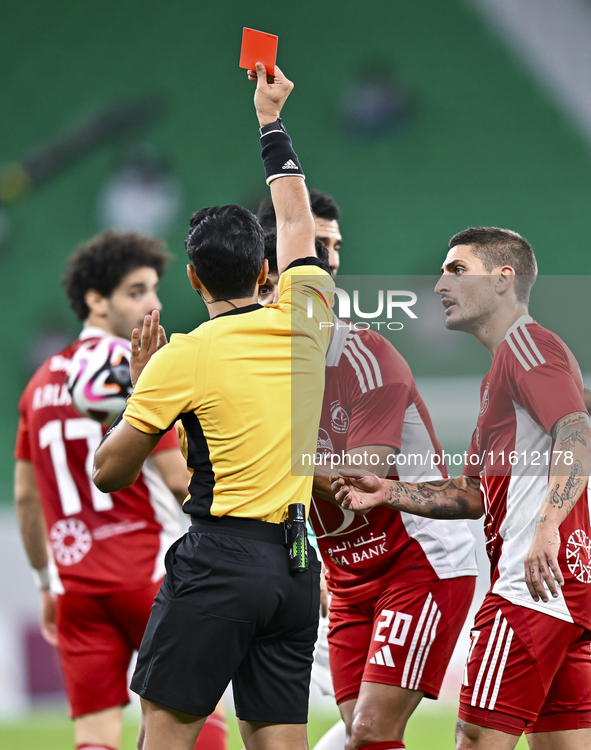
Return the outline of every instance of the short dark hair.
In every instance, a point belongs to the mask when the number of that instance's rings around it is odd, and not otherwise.
[[[268,261],[270,273],[278,273],[277,258],[277,234],[275,228],[264,235],[264,256]],[[315,247],[316,255],[321,262],[325,264],[325,270],[332,274],[329,264],[329,251],[320,239],[315,238]]]
[[[196,212],[191,218],[190,229],[185,245],[189,259],[198,277],[215,299],[228,299],[249,297],[254,293],[257,279],[260,273],[264,255],[263,231],[255,215],[243,207],[236,205],[226,205],[219,207],[207,207]]]
[[[159,278],[164,274],[168,261],[171,257],[162,241],[132,232],[125,232],[108,229],[78,247],[70,257],[62,279],[71,307],[79,320],[84,321],[90,312],[84,298],[89,289],[96,290],[104,297],[109,297],[127,274],[138,268],[145,267],[154,268]]]
[[[270,273],[278,273],[277,258],[277,250],[276,246],[277,240],[277,234],[275,229],[273,229],[265,233],[264,238],[264,257],[267,259]]]
[[[532,286],[535,282],[537,274],[537,263],[532,247],[524,238],[514,231],[493,227],[472,227],[458,233],[451,238],[448,245],[448,250],[458,245],[470,245],[475,256],[480,259],[488,273],[499,266],[508,265],[514,269],[516,275],[515,284],[515,291],[518,302],[527,304]]]
[[[340,215],[339,207],[330,195],[314,189],[309,189],[311,208],[313,214],[319,218],[330,220],[338,220]],[[257,212],[258,220],[266,233],[276,228],[276,217],[275,212],[271,198],[267,197],[260,204]]]
[[[309,190],[312,211],[315,216],[328,220],[334,220],[338,221],[340,216],[340,211],[338,206],[334,200],[330,195],[314,189]]]

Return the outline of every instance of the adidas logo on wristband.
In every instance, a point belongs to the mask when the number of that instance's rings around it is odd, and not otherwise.
[[[290,159],[283,165],[282,169],[284,170],[289,169],[293,169],[297,170],[299,169],[296,163],[291,159]]]

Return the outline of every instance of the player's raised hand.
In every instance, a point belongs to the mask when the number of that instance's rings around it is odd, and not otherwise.
[[[269,83],[265,66],[261,63],[256,63],[256,70],[247,70],[249,80],[258,82],[254,98],[255,108],[261,127],[275,121],[280,115],[281,110],[286,100],[295,86],[282,72],[279,67],[275,65],[273,82]]]
[[[378,476],[366,474],[362,475],[358,471],[341,469],[339,475],[331,475],[331,488],[335,495],[335,499],[340,503],[342,507],[363,514],[367,513],[372,508],[384,504],[384,493],[382,480]]]
[[[558,525],[546,521],[538,522],[533,540],[524,562],[526,585],[534,601],[549,602],[548,589],[553,598],[557,598],[559,594],[559,586],[564,585],[564,579],[558,563],[558,554],[560,546],[560,535]]]
[[[140,341],[140,332],[137,328],[132,331],[131,340],[130,376],[134,388],[140,375],[146,365],[154,353],[167,343],[167,340],[164,328],[159,323],[159,311],[154,310],[151,315],[146,315],[143,323]]]

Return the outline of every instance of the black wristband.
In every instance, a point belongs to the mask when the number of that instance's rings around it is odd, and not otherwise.
[[[261,152],[265,169],[265,175],[267,184],[277,178],[296,175],[304,178],[304,174],[290,139],[280,118],[275,121],[260,128]]]

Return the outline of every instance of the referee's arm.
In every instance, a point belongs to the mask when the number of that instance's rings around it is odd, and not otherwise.
[[[268,84],[265,66],[259,63],[256,71],[249,71],[249,79],[258,81],[254,99],[256,112],[261,128],[261,139],[267,179],[269,184],[277,222],[277,267],[280,275],[293,261],[307,257],[315,257],[315,226],[303,173],[289,137],[278,119],[283,105],[293,88],[293,83],[286,78],[279,68],[275,66],[275,75],[273,84]]]
[[[162,433],[150,434],[144,433],[127,423],[123,418],[116,425],[111,428],[99,446],[95,454],[93,473],[93,482],[100,491],[106,493],[116,492],[134,483],[138,478],[145,461],[161,439]]]

